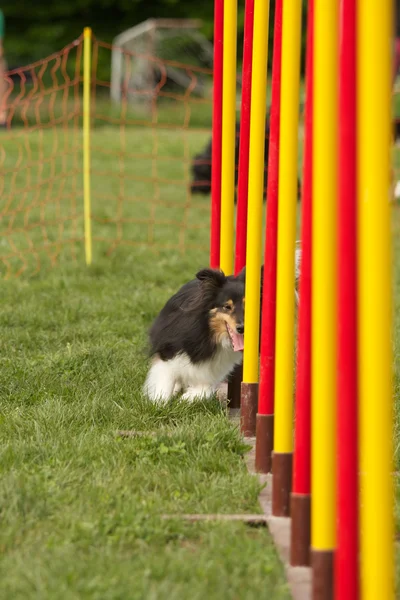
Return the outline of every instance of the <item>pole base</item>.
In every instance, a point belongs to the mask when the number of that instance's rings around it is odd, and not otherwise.
[[[282,517],[290,517],[290,499],[292,480],[292,453],[274,453],[272,463],[273,480],[272,491],[272,512],[273,516]]]
[[[254,437],[256,434],[256,418],[258,402],[258,383],[246,383],[242,382],[241,387],[241,410],[240,421],[242,434],[246,437]]]
[[[310,566],[310,524],[311,512],[310,514],[311,502],[310,495],[306,494],[301,494],[291,493],[291,516],[292,520],[291,529],[290,564],[293,566]]]
[[[255,468],[258,473],[270,473],[272,469],[273,434],[274,432],[274,414],[266,415],[257,413],[256,418],[256,438],[255,461]]]
[[[312,579],[312,600],[333,600],[334,596],[334,555],[333,551],[318,551],[313,549],[311,553]]]

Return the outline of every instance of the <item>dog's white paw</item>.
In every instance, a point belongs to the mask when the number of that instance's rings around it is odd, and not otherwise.
[[[149,393],[149,390],[145,389],[143,391],[144,394],[152,403],[157,404],[165,404],[170,400],[171,396],[165,393],[160,392],[158,393]]]
[[[196,400],[203,400],[212,397],[214,390],[212,387],[191,387],[182,395],[182,399],[190,401]]]
[[[171,369],[169,361],[163,361],[157,357],[153,359],[153,360],[144,384],[143,391],[144,395],[151,401],[158,404],[164,404],[172,398],[173,394],[175,378]]]

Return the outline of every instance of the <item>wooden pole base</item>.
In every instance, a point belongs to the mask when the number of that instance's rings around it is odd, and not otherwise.
[[[310,495],[291,493],[291,520],[292,518],[291,531],[290,562],[291,566],[310,566],[310,521],[311,515],[310,511],[311,505]]]
[[[272,498],[272,515],[280,517],[290,517],[290,498],[292,482],[292,453],[273,453],[272,469],[273,475]]]
[[[311,553],[312,577],[312,600],[334,600],[334,571],[333,567],[334,563],[334,555],[333,551],[318,551],[313,549]]]
[[[255,461],[255,468],[258,473],[270,473],[272,469],[273,433],[274,433],[274,415],[265,415],[257,413],[256,418],[256,438]]]
[[[258,402],[258,383],[246,383],[242,382],[241,387],[241,413],[240,417],[241,429],[242,434],[246,437],[254,437],[256,434],[256,418]]]

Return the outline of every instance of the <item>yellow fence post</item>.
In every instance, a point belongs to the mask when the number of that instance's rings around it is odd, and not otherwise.
[[[395,600],[394,555],[394,529],[392,475],[393,448],[392,441],[393,414],[392,373],[393,364],[392,345],[392,288],[390,180],[391,168],[391,115],[393,8],[393,0],[363,0],[358,3],[358,102],[358,176],[359,248],[359,390],[360,444],[360,516],[361,600]]]
[[[83,186],[84,208],[84,224],[85,246],[85,257],[87,266],[92,263],[92,242],[91,219],[91,193],[90,170],[90,119],[91,97],[91,57],[92,31],[89,26],[84,29],[83,73]]]
[[[236,88],[237,28],[237,0],[224,0],[223,69],[222,150],[221,183],[221,206],[220,267],[227,276],[233,274],[234,241],[234,205],[235,183],[235,164]]]

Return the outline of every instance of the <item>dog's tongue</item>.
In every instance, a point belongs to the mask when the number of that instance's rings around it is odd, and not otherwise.
[[[234,331],[229,327],[229,332],[232,343],[233,349],[235,352],[244,350],[244,335],[242,334],[238,334],[238,333]]]

